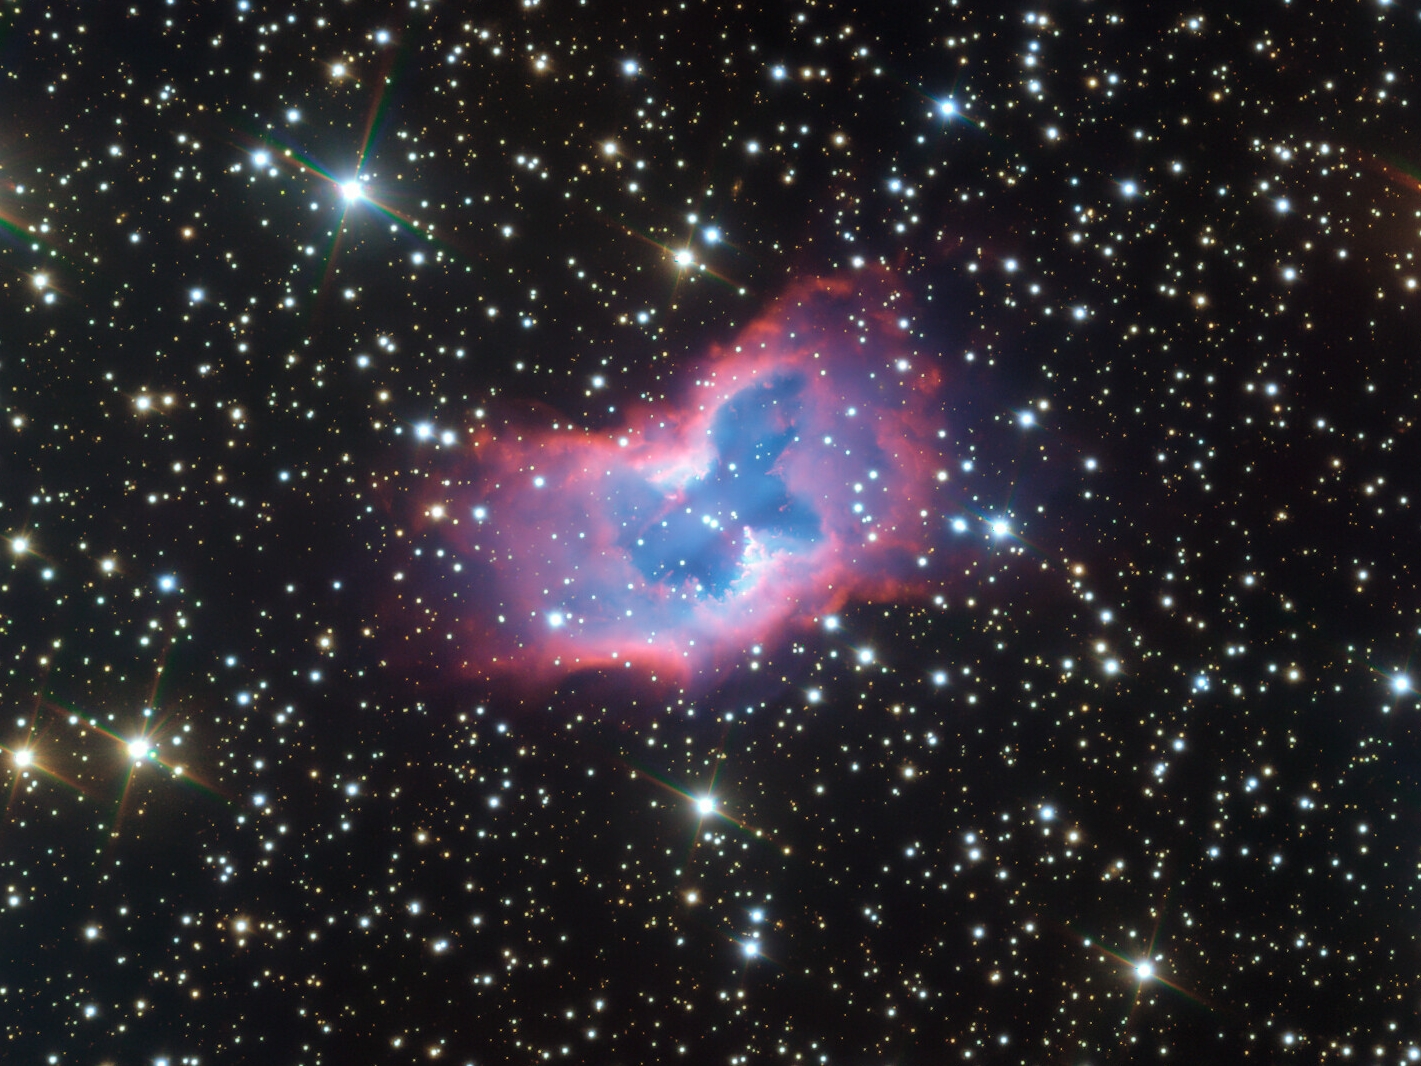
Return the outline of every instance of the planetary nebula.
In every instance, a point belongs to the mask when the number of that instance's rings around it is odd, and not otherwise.
[[[797,285],[744,329],[734,342],[686,363],[668,403],[642,405],[612,430],[573,430],[563,421],[484,434],[472,447],[464,474],[441,496],[442,529],[467,567],[468,595],[476,606],[465,622],[464,665],[476,674],[545,681],[588,668],[633,668],[680,682],[714,678],[756,644],[771,643],[857,599],[921,595],[940,576],[942,516],[948,481],[939,358],[913,349],[907,305],[887,274],[866,273]]]

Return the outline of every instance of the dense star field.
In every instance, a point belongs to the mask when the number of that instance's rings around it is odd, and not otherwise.
[[[6,1064],[805,1063],[1409,1062],[1421,1058],[1421,776],[1417,738],[1417,361],[1421,11],[1409,3],[1213,5],[720,3],[40,2],[0,6],[0,776],[0,1027]]]

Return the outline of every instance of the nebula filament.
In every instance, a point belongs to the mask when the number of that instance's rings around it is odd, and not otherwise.
[[[472,469],[448,507],[459,522],[444,524],[461,556],[476,563],[468,572],[476,609],[468,621],[467,665],[477,673],[544,680],[591,668],[638,667],[667,679],[712,678],[755,645],[771,643],[840,609],[851,599],[912,597],[926,592],[939,567],[946,470],[940,365],[937,356],[913,350],[905,303],[887,274],[866,273],[799,284],[736,337],[685,372],[678,402],[641,406],[619,428],[595,432],[548,428],[490,433],[473,447]]]

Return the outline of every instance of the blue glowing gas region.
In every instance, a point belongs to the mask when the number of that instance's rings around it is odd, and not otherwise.
[[[786,448],[796,441],[804,380],[801,374],[785,374],[740,390],[719,409],[709,432],[714,452],[708,472],[689,481],[681,492],[662,498],[660,510],[648,519],[632,513],[622,522],[629,532],[619,541],[646,580],[679,585],[686,580],[713,597],[723,594],[746,569],[746,549],[755,539],[783,550],[806,548],[821,539],[820,519],[806,500],[794,497],[785,483],[780,462]]]

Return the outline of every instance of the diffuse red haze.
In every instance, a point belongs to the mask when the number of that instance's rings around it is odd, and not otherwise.
[[[634,409],[619,429],[588,432],[548,428],[486,435],[471,449],[465,478],[439,496],[447,545],[466,563],[468,613],[456,635],[464,668],[477,675],[545,683],[576,671],[617,668],[685,683],[714,679],[756,644],[775,644],[854,599],[915,598],[928,592],[941,550],[947,471],[940,360],[913,347],[906,325],[911,311],[887,274],[864,273],[798,284],[743,330],[734,343],[685,364],[671,402]]]

